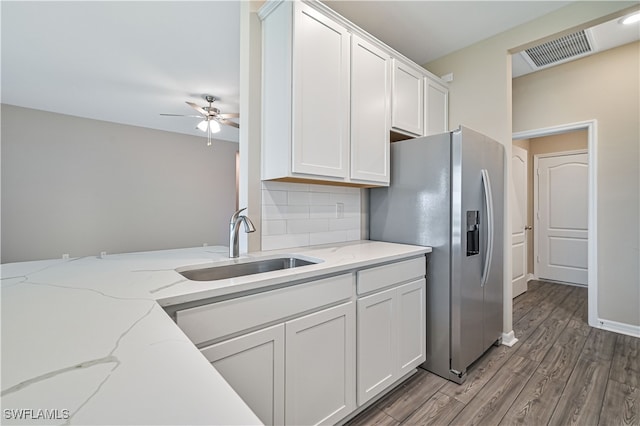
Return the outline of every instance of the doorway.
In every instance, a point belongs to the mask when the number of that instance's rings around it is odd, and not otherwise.
[[[596,132],[597,125],[596,120],[588,121],[557,126],[553,127],[515,133],[513,135],[514,145],[520,146],[529,144],[529,162],[532,166],[529,169],[530,183],[529,206],[533,205],[533,163],[533,156],[531,146],[543,138],[567,135],[577,136],[586,139],[587,173],[587,232],[587,252],[586,269],[588,293],[589,324],[593,326],[597,325],[597,247],[596,240],[597,232],[596,209],[597,205],[596,178],[597,169],[596,164],[597,141]],[[531,253],[528,257],[527,268],[529,279],[534,278],[535,266],[533,261],[537,262],[535,242],[530,240],[528,247]],[[556,138],[547,138],[546,143],[552,145],[559,151],[574,151],[582,149],[582,145],[558,145]],[[529,224],[534,224],[534,235],[536,231],[535,214],[532,207],[528,212]],[[545,147],[537,152],[544,155]]]

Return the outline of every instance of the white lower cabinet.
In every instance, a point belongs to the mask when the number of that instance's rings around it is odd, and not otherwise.
[[[406,284],[401,286],[396,289],[397,311],[397,322],[398,350],[397,355],[398,379],[422,363],[426,360],[426,281],[424,278],[417,281]]]
[[[358,405],[361,405],[393,383],[396,378],[396,366],[394,353],[397,347],[397,337],[394,317],[397,310],[395,297],[396,291],[392,289],[361,298],[357,302],[357,315],[358,319],[357,326],[358,340],[357,351],[358,357],[357,364],[358,368],[357,375],[357,393]]]
[[[355,314],[353,301],[299,318],[286,323],[285,407],[285,424],[296,425],[334,424],[355,409]]]
[[[381,287],[388,286],[383,290],[357,299],[357,404],[362,405],[396,382],[426,360],[426,296],[425,261],[421,258],[370,269],[359,273],[358,285],[362,290],[375,289],[376,284]],[[393,280],[401,284],[388,288],[393,284]]]
[[[200,351],[234,389],[265,425],[280,425],[284,423],[284,384],[285,356],[284,352],[285,324],[281,324],[254,332],[207,347]]]
[[[220,373],[254,412],[262,422],[268,425],[300,425],[333,424],[346,416],[355,409],[355,309],[352,301],[274,326],[203,348],[201,352]]]
[[[253,411],[265,425],[301,425],[336,424],[351,414],[360,406],[391,386],[425,360],[425,286],[426,262],[423,256],[371,267],[292,286],[176,311],[177,325],[200,347],[201,352]]]

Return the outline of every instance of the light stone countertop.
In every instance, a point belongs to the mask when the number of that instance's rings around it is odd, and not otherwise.
[[[1,424],[243,424],[260,424],[259,420],[165,312],[163,307],[205,299],[212,299],[279,286],[430,252],[431,248],[367,241],[255,253],[230,261],[227,247],[206,247],[55,260],[1,264]],[[269,257],[280,254],[292,254],[323,260],[314,265],[212,282],[189,281],[174,270],[197,265],[243,262],[256,257]]]

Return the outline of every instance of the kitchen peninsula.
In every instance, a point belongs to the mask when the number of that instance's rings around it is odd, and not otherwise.
[[[213,282],[189,281],[176,272],[176,268],[227,260],[228,247],[209,247],[2,264],[2,394],[3,424],[42,424],[45,415],[48,424],[260,424],[258,418],[165,311],[165,307],[202,300],[230,299],[235,293],[250,294],[294,283],[347,273],[380,265],[425,255],[431,248],[367,241],[295,249],[295,254],[322,260],[318,264]],[[240,258],[278,254],[292,251],[273,251],[247,255]]]

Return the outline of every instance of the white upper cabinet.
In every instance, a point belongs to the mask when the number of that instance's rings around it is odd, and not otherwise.
[[[263,20],[263,91],[262,180],[279,179],[300,180],[309,179],[347,182],[349,175],[350,128],[349,123],[350,91],[350,35],[346,28],[308,5],[300,2],[283,2],[272,5]]]
[[[259,13],[262,23],[262,180],[316,181],[365,187],[390,185],[390,130],[410,136],[423,136],[426,132],[438,134],[440,122],[446,122],[446,110],[437,110],[437,105],[442,103],[445,86],[427,85],[426,80],[432,77],[437,84],[436,77],[355,26],[319,1],[266,1]]]
[[[390,105],[391,93],[391,58],[388,52],[356,35],[352,35],[351,65],[351,160],[350,175],[352,179],[375,182],[388,185],[390,176],[389,169],[389,140],[391,109]]]
[[[293,138],[292,142],[293,160],[292,173],[311,174],[344,179],[348,174],[349,142],[349,96],[350,36],[346,29],[312,8],[300,3],[294,3],[293,68]]]
[[[397,59],[394,59],[393,72],[392,105],[392,127],[397,130],[409,133],[418,136],[424,135],[424,73],[413,66]]]
[[[425,136],[446,132],[448,131],[448,88],[434,79],[427,76],[425,87]]]

